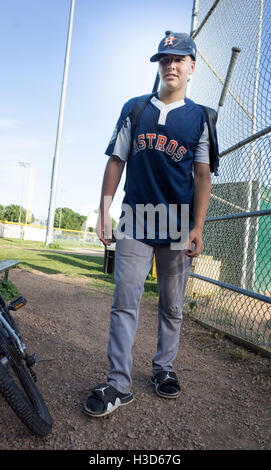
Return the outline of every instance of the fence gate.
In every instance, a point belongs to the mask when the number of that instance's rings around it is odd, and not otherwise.
[[[219,177],[212,176],[212,193],[204,230],[204,250],[202,255],[194,261],[186,293],[188,304],[196,319],[261,349],[271,356],[271,217],[271,89],[271,0],[195,0],[192,14],[191,35],[197,44],[198,52],[196,69],[188,86],[187,93],[194,101],[218,109],[218,120],[217,125],[220,154]],[[231,61],[233,47],[240,51],[231,74],[227,75]],[[224,85],[228,85],[224,105],[220,100]]]

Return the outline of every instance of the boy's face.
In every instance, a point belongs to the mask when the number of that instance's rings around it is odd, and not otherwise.
[[[159,61],[159,73],[162,86],[172,90],[176,90],[184,88],[186,84],[188,78],[193,72],[195,68],[195,62],[191,56],[184,56],[169,54],[163,56]]]

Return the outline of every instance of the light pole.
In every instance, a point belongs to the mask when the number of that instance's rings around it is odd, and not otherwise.
[[[31,164],[27,162],[20,161],[19,163],[18,161],[19,166],[23,167],[24,168],[23,175],[23,181],[21,197],[20,207],[19,216],[19,225],[21,222],[22,209],[23,199],[24,192],[25,180],[25,168],[30,167],[31,167]]]
[[[73,21],[75,0],[71,0],[70,13],[68,33],[67,39],[65,61],[63,79],[61,97],[59,115],[55,152],[53,163],[51,186],[50,201],[49,205],[46,238],[45,242],[47,246],[52,242],[53,238],[53,232],[55,209],[55,203],[57,183],[58,178],[59,156],[59,150],[62,131],[64,110],[65,101],[66,93],[68,72],[71,42],[72,29]]]

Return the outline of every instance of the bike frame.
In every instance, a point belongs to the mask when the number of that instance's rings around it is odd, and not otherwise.
[[[5,319],[0,310],[0,321],[6,329],[10,334],[18,347],[19,350],[23,358],[25,358],[26,354],[25,353],[26,347],[25,345],[18,336],[15,332],[14,330]]]

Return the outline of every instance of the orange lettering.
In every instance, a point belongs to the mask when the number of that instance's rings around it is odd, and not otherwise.
[[[174,140],[170,140],[170,141],[166,149],[166,153],[169,155],[173,155],[173,154],[175,151],[178,145],[178,142]]]
[[[137,141],[138,139],[138,146],[140,150],[142,150],[146,148],[146,143],[144,139],[145,139],[145,135],[144,134],[140,134],[142,135],[139,135]]]
[[[157,150],[165,151],[165,145],[167,141],[167,137],[166,137],[162,135],[158,135],[158,138],[155,148]]]
[[[153,148],[153,139],[157,138],[156,137],[156,134],[154,133],[148,133],[147,132],[146,137],[148,140],[148,148],[151,149]]]

